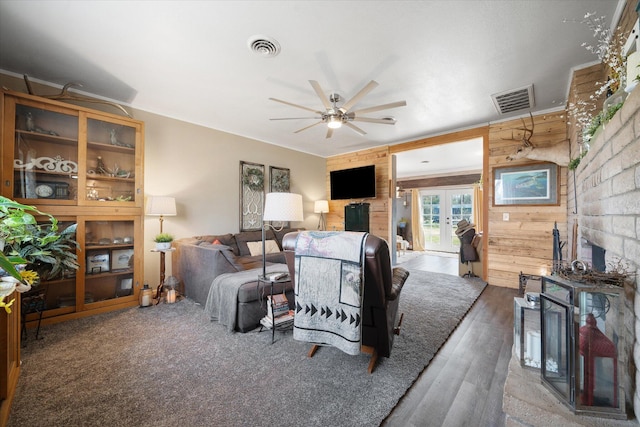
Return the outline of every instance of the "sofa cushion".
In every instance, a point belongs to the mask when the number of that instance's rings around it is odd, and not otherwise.
[[[261,229],[256,231],[249,231],[241,232],[235,235],[235,239],[237,244],[240,256],[251,256],[251,253],[248,247],[247,242],[251,242],[262,241],[262,233]],[[265,240],[271,240],[276,239],[271,229],[265,232]]]
[[[199,241],[213,244],[217,240],[220,244],[225,245],[231,248],[231,249],[235,255],[240,255],[237,243],[234,235],[230,233],[226,234],[220,235],[209,235],[195,236]]]
[[[262,255],[262,240],[257,242],[246,242],[250,252],[250,256]],[[275,240],[266,240],[265,243],[265,254],[277,253],[281,251],[280,247]]]

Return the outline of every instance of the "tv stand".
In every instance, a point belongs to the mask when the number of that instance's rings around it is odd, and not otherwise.
[[[370,204],[368,203],[362,202],[360,203],[351,203],[345,206],[345,231],[352,231],[369,232],[369,212]]]

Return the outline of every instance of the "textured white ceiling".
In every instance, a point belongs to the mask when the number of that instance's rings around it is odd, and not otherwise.
[[[398,1],[14,1],[0,0],[0,70],[62,85],[69,82],[82,82],[84,92],[112,99],[129,106],[321,156],[329,156],[379,145],[393,144],[502,120],[492,103],[491,94],[534,84],[535,112],[564,108],[572,69],[597,60],[580,44],[594,40],[588,28],[579,22],[587,11],[613,19],[620,4],[618,0]],[[313,120],[273,121],[269,118],[306,116],[305,111],[267,100],[270,96],[320,110],[321,104],[307,80],[317,80],[327,93],[335,91],[348,99],[372,79],[381,84],[356,106],[363,108],[405,99],[408,106],[370,114],[375,117],[395,116],[397,125],[358,123],[368,134],[361,136],[344,127],[327,140],[324,125],[293,134]],[[246,42],[256,33],[275,38],[283,49],[276,58],[263,58],[250,51]]]

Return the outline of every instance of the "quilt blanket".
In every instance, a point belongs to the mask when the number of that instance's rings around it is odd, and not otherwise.
[[[320,232],[308,231],[299,233],[295,247],[295,286],[296,304],[293,335],[294,339],[321,345],[329,345],[334,346],[349,354],[355,355],[360,353],[361,335],[361,310],[363,297],[364,263],[364,243],[368,233],[352,232]]]

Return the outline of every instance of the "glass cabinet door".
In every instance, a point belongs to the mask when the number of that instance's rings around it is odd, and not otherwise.
[[[139,130],[138,128],[124,122],[110,121],[89,117],[87,121],[86,170],[86,181],[84,197],[86,201],[114,202],[119,203],[129,202],[138,206],[140,196],[137,183],[137,177],[141,172],[136,161],[136,153]]]
[[[135,281],[134,240],[138,236],[135,231],[139,222],[133,219],[89,220],[84,222],[85,257],[84,262],[84,305],[88,304],[134,296],[137,285]]]
[[[15,143],[13,149],[13,197],[17,199],[40,199],[37,203],[64,204],[66,200],[73,205],[77,199],[78,180],[78,115],[67,114],[60,109],[56,111],[42,109],[30,104],[15,103]]]

